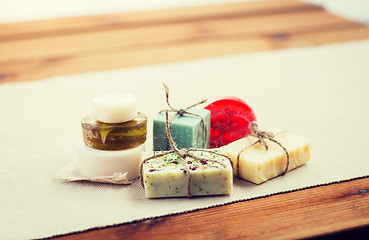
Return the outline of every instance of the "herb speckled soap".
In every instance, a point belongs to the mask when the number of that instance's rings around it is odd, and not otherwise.
[[[257,144],[242,152],[239,159],[239,173],[241,178],[252,182],[258,184],[262,183],[283,173],[287,164],[287,156],[283,149],[275,143],[268,140],[266,141],[270,149],[267,152],[262,144]],[[288,167],[288,171],[296,168],[306,163],[310,159],[311,153],[311,141],[305,138],[285,131],[282,131],[276,128],[271,128],[268,130],[275,135],[275,139],[285,147],[289,153],[290,159]],[[255,142],[256,138],[252,136],[248,136],[227,145],[222,148],[232,160],[236,170],[238,154],[247,146],[249,146]]]
[[[173,153],[163,157],[155,158],[144,163],[142,171],[143,182],[145,190],[146,198],[175,197],[188,196],[188,180],[185,171],[185,166],[180,157],[177,154]],[[191,181],[190,192],[192,196],[205,195],[226,195],[232,193],[233,185],[233,176],[231,164],[227,158],[211,153],[190,152],[195,155],[205,157],[208,159],[213,159],[218,161],[224,165],[214,162],[201,162],[188,157],[184,160],[188,163]]]
[[[205,124],[205,144],[203,147],[203,128],[201,119],[197,116],[186,114],[182,116],[178,116],[174,118],[171,122],[171,133],[174,141],[179,149],[184,148],[209,148],[209,140],[210,118],[210,111],[205,109],[192,108],[187,111],[197,114],[201,116],[204,120]],[[166,150],[166,143],[165,120],[165,112],[157,114],[153,121],[153,150],[156,151],[170,150],[171,148],[168,143],[168,147]],[[169,111],[169,119],[176,113],[170,112]]]

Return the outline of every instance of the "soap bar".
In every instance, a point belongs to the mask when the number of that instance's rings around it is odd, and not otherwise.
[[[257,121],[254,113],[250,106],[247,105],[242,99],[231,96],[226,97],[219,97],[213,100],[208,101],[202,106],[211,112],[210,144],[210,148],[218,148],[248,135],[252,132],[249,126],[252,121]]]
[[[146,197],[149,198],[174,197],[188,196],[188,192],[189,190],[192,196],[205,195],[226,195],[232,193],[233,185],[233,177],[231,164],[228,158],[211,153],[189,152],[192,154],[210,159],[216,160],[221,163],[206,161],[208,162],[201,162],[188,157],[185,160],[189,167],[190,181],[190,189],[188,189],[188,179],[184,169],[186,169],[184,164],[180,157],[174,153],[161,157],[149,160],[143,164],[142,174]]]
[[[184,114],[183,116],[176,116],[171,122],[171,133],[174,141],[177,145],[177,149],[186,148],[209,148],[209,140],[210,118],[210,111],[205,109],[192,108],[187,111],[196,114],[200,116],[204,119],[205,127],[205,144],[203,144],[203,128],[202,121],[200,117],[188,114]],[[170,146],[166,143],[165,112],[163,112],[156,115],[153,121],[153,150],[156,151],[171,150]],[[169,112],[169,120],[176,113]]]
[[[112,176],[116,173],[127,173],[128,180],[138,179],[139,175],[139,171],[141,160],[141,154],[144,150],[144,146],[143,144],[131,149],[125,150],[115,151],[111,151],[99,150],[91,148],[87,146],[82,142],[77,145],[77,149],[76,153],[80,172],[86,177],[90,178],[106,176]]]
[[[262,183],[270,179],[280,175],[284,172],[287,165],[287,155],[283,149],[277,144],[268,140],[266,140],[269,149],[267,152],[263,145],[259,143],[242,152],[239,158],[239,177],[257,184]],[[288,170],[291,170],[304,164],[310,159],[311,151],[311,144],[309,140],[303,137],[274,128],[267,129],[275,135],[275,140],[281,143],[287,150],[290,156]],[[258,139],[252,136],[248,136],[238,140],[227,145],[222,148],[233,161],[235,174],[237,174],[237,157],[241,150],[257,141]]]
[[[98,96],[93,100],[93,105],[94,117],[98,120],[102,122],[109,123],[116,123],[125,122],[131,120],[136,117],[138,113],[137,108],[137,99],[133,95],[126,93],[111,93]]]
[[[121,123],[106,123],[98,121],[96,118],[90,116],[83,118],[81,122],[84,142],[88,146],[95,149],[104,150],[121,150],[130,149],[138,146],[142,144],[146,141],[147,127],[147,117],[143,113],[139,113],[135,118],[129,121]]]

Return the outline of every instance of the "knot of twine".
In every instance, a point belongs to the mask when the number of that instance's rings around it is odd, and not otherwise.
[[[191,190],[191,177],[189,165],[186,160],[187,157],[200,161],[204,161],[216,163],[220,165],[226,169],[226,165],[216,160],[197,156],[195,156],[190,152],[206,152],[215,154],[226,158],[230,163],[233,170],[233,163],[230,157],[224,154],[218,153],[218,152],[205,149],[196,149],[192,148],[186,149],[178,149],[171,135],[170,128],[170,123],[168,115],[169,110],[165,110],[166,118],[166,135],[170,145],[172,149],[171,151],[164,152],[157,154],[154,153],[154,155],[145,159],[141,164],[140,169],[141,184],[144,186],[143,179],[143,165],[149,160],[165,156],[174,153],[178,155],[185,168],[184,171],[187,177],[187,196],[189,199],[192,195]]]
[[[206,99],[202,100],[188,107],[179,109],[172,107],[169,101],[169,88],[163,83],[166,95],[166,100],[167,104],[170,109],[168,110],[163,110],[159,112],[161,113],[165,111],[174,112],[175,112],[175,115],[171,117],[172,118],[168,121],[171,121],[178,116],[182,117],[185,114],[187,114],[199,117],[201,120],[203,136],[202,135],[203,141],[203,148],[205,148],[206,136],[206,132],[205,121],[203,117],[197,114],[186,111],[189,109],[193,107],[197,106],[206,102],[208,100]],[[168,150],[168,138],[166,138],[166,146],[165,150]]]
[[[240,176],[239,171],[239,159],[241,154],[246,150],[259,143],[261,143],[264,147],[267,152],[268,150],[268,146],[266,140],[272,141],[278,145],[283,149],[286,154],[287,158],[287,162],[286,167],[282,175],[284,175],[288,170],[290,160],[290,156],[286,148],[279,142],[275,139],[275,135],[271,132],[264,131],[260,130],[256,122],[254,121],[250,123],[250,127],[252,132],[251,136],[258,138],[258,140],[252,144],[246,147],[238,153],[237,160],[237,174],[238,178]]]

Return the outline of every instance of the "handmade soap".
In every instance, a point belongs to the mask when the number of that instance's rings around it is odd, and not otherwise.
[[[143,144],[131,149],[126,150],[114,151],[107,151],[94,149],[87,146],[82,142],[81,144],[77,145],[77,158],[80,172],[86,177],[91,178],[105,176],[112,176],[116,173],[127,173],[128,180],[132,180],[139,177],[139,171],[141,160],[141,152],[144,151],[144,146]]]
[[[241,99],[236,97],[229,96],[227,97],[221,97],[208,101],[202,105],[205,109],[209,110],[211,113],[210,144],[209,142],[210,148],[218,148],[248,135],[252,132],[249,126],[251,122],[256,120],[255,114],[251,108]]]
[[[185,164],[178,155],[174,153],[161,157],[149,160],[143,164],[142,173],[142,179],[145,190],[146,197],[150,198],[173,197],[188,196],[189,194],[193,196],[202,195],[216,195],[231,194],[233,187],[233,180],[232,167],[229,159],[228,158],[211,153],[189,152],[196,156],[200,156],[218,161],[219,162],[193,160],[195,159],[188,157],[184,160],[188,165],[190,180],[190,188],[188,188],[188,177],[185,172]]]
[[[121,123],[106,123],[98,121],[96,118],[90,116],[83,118],[81,122],[84,142],[88,146],[95,149],[104,150],[121,150],[130,149],[138,146],[142,144],[146,141],[147,127],[147,117],[143,113],[139,113],[134,119]]]
[[[203,128],[202,121],[200,117],[188,114],[184,114],[183,116],[176,116],[171,122],[171,133],[175,143],[177,144],[177,148],[209,148],[209,140],[210,118],[210,111],[204,109],[196,108],[192,108],[187,111],[196,114],[200,116],[204,119],[205,127],[205,144],[203,144]],[[165,113],[163,112],[156,115],[153,121],[153,150],[156,151],[168,150],[171,149],[169,145],[166,140],[165,121]],[[176,113],[170,112],[169,115],[169,119]]]
[[[117,123],[129,121],[136,117],[138,113],[137,108],[137,99],[133,95],[125,93],[111,93],[98,96],[93,100],[93,105],[94,117],[98,120],[102,122],[109,123]]]
[[[287,165],[287,155],[281,147],[272,141],[266,140],[266,141],[269,148],[267,152],[263,145],[259,143],[249,148],[241,153],[239,159],[239,177],[257,184],[259,184],[282,174],[285,170]],[[268,130],[275,135],[275,139],[283,145],[289,153],[290,157],[288,168],[288,170],[291,170],[306,163],[310,159],[311,151],[311,144],[309,140],[297,135],[280,130],[276,128],[272,128]],[[222,148],[232,160],[234,164],[234,171],[237,176],[237,156],[244,148],[253,144],[258,139],[252,136],[248,136],[231,143]]]

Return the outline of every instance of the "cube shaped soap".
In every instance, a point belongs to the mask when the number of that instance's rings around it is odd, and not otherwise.
[[[187,111],[196,114],[200,116],[204,119],[205,127],[205,144],[203,144],[203,128],[202,121],[200,117],[189,114],[185,114],[182,116],[177,116],[171,120],[171,133],[174,141],[179,149],[184,148],[209,148],[209,140],[210,118],[210,111],[205,109],[192,108]],[[156,151],[170,150],[171,148],[166,141],[166,130],[165,126],[166,122],[165,115],[165,111],[156,115],[153,122],[153,150]],[[175,113],[169,111],[169,120]]]
[[[190,191],[190,196],[207,195],[226,195],[232,193],[233,185],[233,176],[231,163],[228,158],[211,153],[205,152],[190,152],[196,156],[199,156],[218,161],[219,162],[206,161],[206,162],[187,157],[184,162],[178,155],[174,153],[161,157],[156,158],[149,160],[143,164],[142,173],[142,179],[147,199],[148,198],[175,197],[188,196]],[[190,187],[188,190],[188,180],[184,164],[188,163],[190,178]]]
[[[262,183],[270,179],[280,175],[284,172],[287,164],[287,155],[283,149],[277,144],[266,139],[266,141],[269,148],[267,152],[263,145],[259,143],[242,152],[239,158],[239,177],[257,184]],[[285,147],[289,153],[290,157],[288,170],[294,169],[306,163],[310,159],[311,153],[311,144],[309,140],[303,137],[274,128],[268,130],[275,135],[275,139]],[[231,158],[234,164],[235,175],[237,172],[237,158],[239,153],[246,147],[254,143],[258,139],[252,136],[248,136],[222,147]]]

